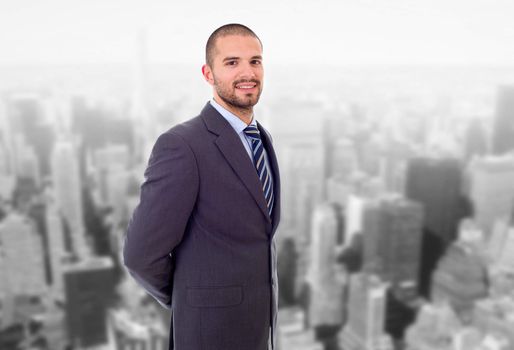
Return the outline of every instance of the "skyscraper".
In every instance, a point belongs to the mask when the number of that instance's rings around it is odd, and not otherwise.
[[[335,142],[334,146],[332,150],[332,156],[329,164],[331,168],[330,176],[334,177],[341,180],[346,180],[352,173],[358,169],[358,163],[356,151],[352,141],[347,138],[338,138]]]
[[[290,227],[297,227],[298,223],[306,224],[303,221],[313,210],[304,211],[305,203],[300,200],[299,193],[302,190],[306,191],[304,200],[306,200],[313,206],[321,202],[324,198],[324,179],[325,175],[323,170],[325,161],[324,156],[324,152],[321,142],[313,141],[294,142],[288,145],[282,150],[282,164],[281,171],[287,179],[284,184],[283,189],[283,200],[289,205],[284,205],[285,208],[289,208],[284,214],[284,225]],[[304,238],[308,233],[308,226],[300,225]]]
[[[474,156],[482,156],[486,154],[489,148],[488,144],[487,139],[486,131],[484,130],[484,126],[478,118],[476,118],[471,120],[467,128],[464,141],[465,143],[466,159],[470,160]]]
[[[84,348],[104,344],[108,342],[107,329],[107,305],[111,297],[113,285],[113,264],[111,258],[103,257],[101,258],[92,258],[85,260],[73,265],[69,265],[64,272],[64,280],[66,300],[66,322],[68,329],[69,341],[74,348]]]
[[[473,201],[475,221],[484,232],[486,237],[490,236],[494,223],[497,219],[508,220],[510,219],[514,205],[514,155],[506,155],[500,156],[488,156],[477,158],[469,165],[470,179],[470,197]]]
[[[315,210],[313,216],[311,233],[312,237],[310,245],[310,260],[308,264],[308,275],[307,279],[310,287],[309,322],[311,326],[329,325],[336,326],[343,324],[344,316],[343,294],[347,276],[342,266],[336,263],[336,252],[338,223],[335,208],[328,204],[321,204]]]
[[[16,175],[14,161],[14,155],[12,137],[7,117],[7,113],[3,102],[0,98],[0,198],[6,199],[10,199],[15,185],[15,179]]]
[[[46,189],[45,198],[46,205],[45,218],[46,230],[48,237],[48,252],[50,260],[50,268],[51,272],[52,288],[55,296],[59,299],[64,298],[63,273],[63,261],[66,255],[67,255],[64,242],[64,236],[62,224],[61,215],[53,197],[52,191],[48,188]]]
[[[387,336],[384,331],[385,311],[385,301],[387,284],[381,281],[377,276],[359,273],[352,275],[350,281],[348,305],[348,321],[340,335],[340,344],[344,350],[373,350],[380,347],[385,341],[384,340]]]
[[[352,195],[348,197],[348,200],[346,206],[346,220],[344,240],[344,244],[348,246],[350,245],[354,236],[358,234],[362,234],[363,219],[364,209],[366,201],[363,197]]]
[[[15,158],[16,160],[16,173],[19,178],[29,179],[36,185],[40,185],[40,172],[39,161],[33,148],[30,144],[27,144],[25,139],[24,139],[23,135],[19,134],[14,137],[16,154]]]
[[[7,116],[7,112],[4,101],[0,99],[0,176],[14,175],[14,161],[13,156],[14,156],[12,148],[13,148],[12,133],[10,129],[10,125]]]
[[[16,212],[10,212],[0,223],[0,240],[2,244],[3,255],[0,268],[3,272],[3,278],[0,284],[0,295],[25,295],[34,296],[43,294],[47,291],[45,277],[42,238],[37,233],[33,221],[29,218]]]
[[[72,239],[72,251],[80,258],[86,258],[89,254],[89,250],[86,242],[82,200],[81,183],[77,153],[75,146],[72,141],[62,137],[55,145],[52,155],[52,176],[55,195],[56,203],[62,213],[70,228]]]
[[[360,146],[360,169],[370,175],[375,176],[379,175],[380,167],[380,163],[384,149],[384,140],[383,136],[376,132],[371,133],[368,129],[368,135],[364,136],[366,140]]]
[[[283,224],[285,229],[291,229],[295,230],[295,245],[299,253],[298,270],[297,290],[301,289],[301,284],[305,279],[308,263],[308,252],[310,244],[310,231],[313,208],[324,200],[324,174],[323,170],[324,158],[323,148],[320,142],[300,142],[289,145],[283,150],[281,172],[282,176],[288,180],[283,182],[282,200],[286,209],[283,215]]]
[[[464,215],[462,206],[463,200],[461,192],[462,173],[459,161],[449,158],[445,159],[429,158],[418,158],[410,160],[407,169],[406,197],[420,203],[424,206],[424,214],[421,263],[420,289],[421,295],[428,296],[430,288],[430,279],[437,262],[444,252],[445,248],[456,239],[459,221]]]
[[[364,245],[364,271],[377,275],[385,282],[389,282],[398,298],[405,299],[417,297],[422,237],[423,209],[422,204],[399,197],[391,196],[368,202],[364,209],[363,227]]]
[[[37,160],[38,167],[37,172],[46,176],[49,172],[49,158],[54,136],[52,127],[49,123],[49,114],[48,103],[40,93],[22,92],[20,93],[12,93],[7,98],[7,111],[9,122],[11,137],[21,137],[24,147],[31,147]]]
[[[497,102],[496,106],[495,121],[493,129],[493,141],[492,139],[493,150],[495,154],[502,154],[514,150],[514,86],[510,85],[510,86],[505,85],[498,88]]]

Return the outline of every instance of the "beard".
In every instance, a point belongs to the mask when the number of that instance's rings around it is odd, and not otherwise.
[[[262,90],[262,86],[260,81],[256,79],[243,79],[235,81],[232,83],[224,84],[222,83],[214,77],[214,86],[218,95],[227,105],[231,106],[236,109],[243,110],[252,110],[254,105],[258,103]],[[236,93],[236,85],[245,82],[252,82],[256,84],[257,92],[255,93],[247,93],[242,96],[238,96]]]

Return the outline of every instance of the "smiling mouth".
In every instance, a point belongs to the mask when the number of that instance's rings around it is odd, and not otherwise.
[[[255,82],[240,82],[242,83],[238,83],[234,86],[238,89],[245,90],[249,90],[254,88],[257,87],[257,83]]]

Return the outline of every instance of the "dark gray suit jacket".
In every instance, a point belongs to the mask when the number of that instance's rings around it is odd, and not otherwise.
[[[172,323],[170,349],[181,350],[267,350],[270,323],[272,327],[272,342],[275,347],[278,294],[275,241],[274,234],[280,221],[280,178],[277,160],[269,133],[257,122],[273,173],[275,201],[271,219],[269,216],[261,183],[255,168],[239,137],[231,126],[208,102],[198,116],[175,126],[159,136],[153,148],[145,174],[145,180],[141,187],[140,201],[130,220],[125,238],[123,251],[124,263],[130,273],[145,290],[164,306],[172,309]]]

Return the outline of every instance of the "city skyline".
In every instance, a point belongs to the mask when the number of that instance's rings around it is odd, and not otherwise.
[[[271,65],[255,116],[272,134],[282,177],[282,219],[277,238],[279,291],[279,350],[417,350],[421,349],[482,350],[507,343],[513,350],[514,270],[514,192],[514,130],[512,108],[514,104],[514,66],[411,66],[364,65],[335,69],[331,65]],[[211,96],[196,63],[160,65],[141,59],[147,45],[140,45],[131,65],[72,63],[0,66],[0,182],[0,348],[16,349],[18,342],[42,350],[60,350],[71,344],[82,350],[130,349],[167,349],[170,315],[128,276],[120,254],[128,221],[139,200],[139,190],[153,143],[160,133],[195,115]],[[469,313],[474,306],[478,312],[470,324]]]

